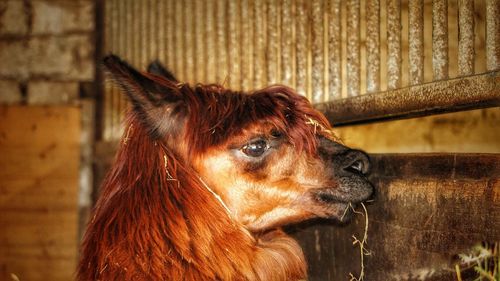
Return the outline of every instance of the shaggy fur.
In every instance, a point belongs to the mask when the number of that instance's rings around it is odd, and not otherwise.
[[[314,120],[321,126],[329,128],[328,121],[319,113],[313,109],[307,100],[286,87],[274,86],[251,93],[234,92],[217,85],[197,85],[193,87],[157,75],[137,72],[117,57],[111,56],[105,60],[105,66],[133,103],[133,107],[127,114],[124,134],[114,163],[102,186],[100,195],[83,241],[77,279],[81,281],[101,280],[298,280],[306,277],[306,267],[303,255],[297,243],[278,228],[269,229],[259,233],[252,233],[225,208],[202,179],[192,162],[201,161],[207,152],[219,149],[253,126],[269,126],[280,132],[284,140],[293,147],[296,154],[304,153],[317,160],[318,128],[307,122]]]

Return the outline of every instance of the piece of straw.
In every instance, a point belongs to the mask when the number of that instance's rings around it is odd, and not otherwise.
[[[319,129],[319,131],[323,133],[325,136],[333,141],[343,144],[342,140],[335,134],[331,128],[326,128],[316,120],[308,116],[306,116],[307,119],[306,124],[314,126],[314,131],[315,135],[318,131],[318,127]]]
[[[366,207],[362,202],[361,205],[363,207],[364,213],[354,210],[354,209],[350,203],[349,205],[353,210],[355,213],[363,215],[365,218],[365,228],[363,238],[361,241],[354,235],[352,235],[353,239],[353,245],[357,244],[359,245],[360,255],[361,268],[360,273],[358,277],[356,277],[351,273],[349,273],[350,279],[350,281],[360,281],[364,280],[364,268],[365,270],[364,261],[364,256],[367,256],[371,254],[365,246],[367,241],[368,231],[368,213]]]

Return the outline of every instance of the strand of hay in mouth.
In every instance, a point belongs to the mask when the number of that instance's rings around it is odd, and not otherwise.
[[[360,240],[354,235],[352,235],[353,241],[353,245],[359,245],[361,269],[359,276],[355,277],[352,273],[349,273],[350,278],[349,281],[363,281],[365,273],[364,272],[365,267],[364,264],[364,257],[372,254],[366,247],[367,240],[368,236],[368,225],[369,221],[368,214],[366,207],[362,202],[361,205],[364,212],[356,211],[350,202],[344,211],[344,212],[340,220],[342,221],[350,207],[354,213],[363,215],[365,219],[365,225],[364,234],[362,240]]]

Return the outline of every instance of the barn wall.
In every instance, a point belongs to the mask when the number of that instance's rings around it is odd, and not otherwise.
[[[459,260],[459,254],[471,254],[471,249],[482,241],[496,242],[500,240],[500,229],[498,225],[500,218],[500,154],[378,154],[372,156],[374,170],[371,177],[377,188],[376,202],[368,204],[368,231],[366,248],[371,254],[364,257],[365,273],[365,280],[385,280],[390,281],[415,280],[458,281],[455,271],[455,264],[462,269],[468,267]],[[361,240],[365,229],[365,217],[358,214],[351,224],[341,226],[330,223],[319,223],[309,227],[298,229],[295,235],[305,250],[309,263],[310,281],[337,280],[349,280],[349,272],[358,277],[361,269],[359,247],[352,244],[353,236]],[[465,270],[462,274],[463,280],[475,280],[478,274],[471,270]]]
[[[316,104],[390,90],[401,89],[430,82],[475,75],[471,80],[480,80],[490,73],[497,80],[500,57],[499,36],[486,36],[486,28],[496,33],[499,24],[495,21],[495,1],[466,1],[459,5],[458,1],[447,1],[447,9],[442,9],[439,3],[433,6],[433,1],[413,1],[412,5],[407,1],[356,1],[316,0],[312,1],[292,0],[240,1],[212,0],[208,1],[106,0],[104,15],[104,53],[116,53],[142,70],[150,61],[158,59],[174,72],[179,79],[191,83],[220,83],[237,90],[252,90],[276,83],[284,84],[292,87]],[[128,104],[116,88],[107,84],[104,96],[102,126],[102,139],[106,141],[117,140],[121,135],[121,116]],[[468,97],[472,92],[457,86],[456,97]],[[360,109],[371,108],[372,104],[361,104]],[[439,91],[438,87],[428,87],[430,91]],[[486,85],[495,87],[496,83],[491,81]],[[482,95],[480,89],[473,95]]]
[[[348,126],[336,127],[335,132],[350,146],[359,148],[371,153],[442,153],[447,152],[454,153],[458,152],[467,153],[500,153],[500,108],[481,109],[429,116],[426,117]]]
[[[2,176],[0,187],[0,280],[12,280],[9,274],[14,273],[22,280],[71,280],[75,266],[80,225],[84,225],[91,202],[90,195],[92,188],[92,157],[94,133],[94,111],[96,95],[94,90],[96,25],[95,20],[95,0],[0,0],[0,105],[1,109],[0,126],[2,133],[0,137],[0,172]],[[23,162],[30,165],[26,167],[20,166]]]
[[[0,106],[0,280],[71,280],[73,275],[77,259],[78,235],[78,189],[80,157],[81,110],[75,106],[55,106],[51,107],[31,106]]]
[[[108,0],[104,10],[104,50],[119,55],[142,70],[154,59],[159,59],[184,82],[220,83],[233,89],[250,90],[277,83],[291,86],[325,112],[333,123],[344,125],[335,129],[348,145],[375,153],[373,179],[379,192],[377,199],[369,205],[370,225],[368,236],[371,256],[365,258],[365,280],[454,280],[453,271],[457,255],[466,252],[477,243],[500,241],[499,228],[494,222],[499,220],[499,163],[500,47],[498,14],[499,6],[496,0],[472,1],[312,0],[206,1]],[[341,227],[328,223],[292,229],[304,248],[309,262],[310,280],[349,280],[349,272],[360,273],[359,250],[352,243],[352,233],[359,238],[363,231],[363,217],[357,215],[352,225]],[[127,103],[117,88],[106,83],[102,107],[101,142],[97,144],[97,153],[102,156],[101,171],[110,163],[113,145],[122,135],[121,118]],[[434,116],[378,123],[381,119],[418,117],[430,114]],[[351,118],[366,112],[374,113],[363,119]],[[473,274],[464,272],[464,280],[474,280]]]

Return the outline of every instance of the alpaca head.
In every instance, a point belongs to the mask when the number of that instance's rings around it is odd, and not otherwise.
[[[256,233],[317,217],[339,219],[349,216],[349,206],[366,200],[371,196],[373,188],[367,178],[370,167],[368,156],[361,151],[351,149],[338,142],[329,129],[330,125],[323,115],[315,110],[308,101],[289,88],[282,86],[274,86],[249,93],[235,92],[216,85],[197,85],[193,87],[177,82],[171,74],[152,68],[150,73],[139,72],[115,56],[109,56],[104,60],[104,65],[113,78],[122,88],[132,102],[133,109],[149,132],[152,141],[164,143],[178,159],[193,169],[215,196],[220,196],[222,205],[227,208],[231,217],[251,232]]]

